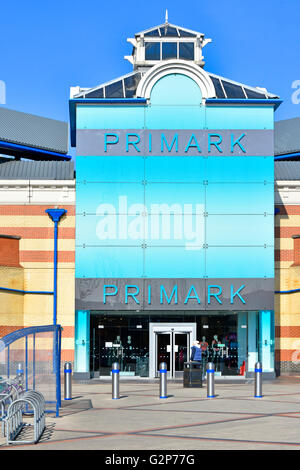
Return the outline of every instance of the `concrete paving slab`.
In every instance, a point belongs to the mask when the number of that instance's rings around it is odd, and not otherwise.
[[[0,440],[0,449],[5,450],[49,450],[93,449],[110,450],[165,450],[230,449],[237,450],[278,449],[283,450],[300,449],[300,378],[296,380],[282,380],[263,383],[263,399],[254,399],[253,394],[253,383],[218,384],[216,388],[217,398],[206,399],[206,388],[194,389],[183,388],[179,383],[168,383],[169,398],[164,400],[158,398],[158,384],[148,383],[121,383],[121,400],[111,400],[111,383],[73,383],[73,400],[63,404],[59,418],[47,416],[47,428],[40,442],[35,445],[6,446],[4,438]]]

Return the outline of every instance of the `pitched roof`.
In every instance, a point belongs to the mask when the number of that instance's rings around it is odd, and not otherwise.
[[[0,110],[0,141],[12,143],[32,148],[45,150],[62,154],[67,154],[68,150],[68,123],[56,120],[21,112],[1,107]]]
[[[300,161],[275,161],[275,181],[300,181]]]
[[[147,36],[151,37],[195,37],[199,35],[204,37],[204,34],[199,32],[194,31],[183,27],[168,23],[164,23],[157,26],[152,27],[135,34],[135,36],[139,36],[143,34],[146,38]]]
[[[18,161],[6,159],[1,159],[0,164],[0,180],[72,180],[75,178],[74,173],[74,163],[70,161]]]
[[[137,88],[140,81],[145,72],[134,71],[128,74],[124,75],[106,83],[100,84],[95,87],[87,89],[81,89],[80,93],[73,96],[74,99],[81,98],[92,98],[97,99],[110,98],[134,98],[136,93]],[[247,85],[207,72],[213,82],[215,89],[217,98],[224,99],[231,99],[235,98],[244,99],[274,99],[279,98],[277,95],[267,92],[267,90]]]
[[[288,119],[275,122],[274,131],[275,129],[275,155],[285,155],[289,154],[300,153],[300,117],[296,118]]]

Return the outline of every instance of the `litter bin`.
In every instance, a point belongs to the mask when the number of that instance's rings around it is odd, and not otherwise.
[[[184,364],[183,385],[184,387],[191,388],[201,388],[202,386],[202,363],[198,362],[185,362]]]

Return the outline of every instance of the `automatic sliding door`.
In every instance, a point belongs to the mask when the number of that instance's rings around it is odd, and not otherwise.
[[[181,333],[174,332],[174,340],[173,342],[174,346],[173,350],[174,360],[173,376],[176,377],[176,372],[183,372],[184,362],[189,361],[189,355],[190,347],[189,342],[190,334],[185,332]]]
[[[163,332],[159,333],[156,333],[156,375],[159,376],[159,368],[161,363],[164,362],[167,364],[168,375],[172,377],[173,360],[172,349],[172,334],[169,332]]]
[[[190,348],[191,344],[196,338],[196,323],[158,323],[149,323],[149,376],[154,378],[159,376],[159,366],[161,362],[166,362],[167,366],[168,374],[170,378],[180,377],[183,373],[184,363],[190,360]]]

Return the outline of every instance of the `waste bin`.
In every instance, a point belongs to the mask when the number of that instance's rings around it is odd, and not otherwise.
[[[202,363],[198,362],[185,362],[184,364],[183,385],[184,387],[191,388],[201,388],[202,386]]]

